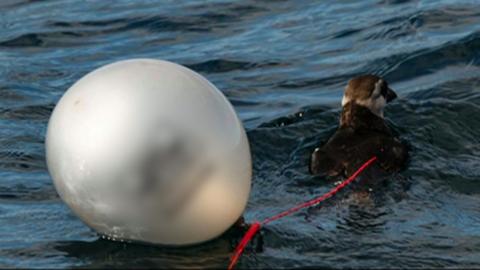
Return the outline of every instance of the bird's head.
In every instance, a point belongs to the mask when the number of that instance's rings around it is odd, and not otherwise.
[[[396,93],[388,87],[388,83],[380,77],[375,75],[364,75],[353,78],[349,81],[345,89],[342,101],[342,107],[351,102],[353,102],[359,105],[367,108],[376,115],[383,118],[383,114],[386,104],[393,100],[397,97]]]

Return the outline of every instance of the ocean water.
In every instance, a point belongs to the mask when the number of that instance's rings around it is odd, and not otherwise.
[[[321,207],[307,210],[268,225],[263,231],[263,250],[249,249],[240,261],[239,268],[290,268],[294,267],[363,268],[371,267],[394,268],[480,267],[480,2],[457,0],[413,1],[387,0],[349,1],[306,1],[298,0],[250,1],[217,0],[207,1],[51,1],[1,0],[0,5],[0,267],[77,268],[105,267],[122,268],[225,268],[233,247],[232,239],[227,234],[203,245],[184,248],[169,248],[120,243],[101,239],[78,219],[58,197],[46,169],[44,143],[47,122],[54,105],[69,86],[88,72],[107,63],[127,58],[146,57],[175,61],[199,72],[220,88],[235,107],[247,130],[252,150],[254,174],[251,196],[245,214],[247,220],[261,219],[295,204],[322,194],[331,188],[333,184],[310,176],[307,169],[309,153],[319,143],[328,139],[337,126],[343,88],[349,79],[359,74],[372,73],[383,76],[400,97],[388,106],[385,114],[389,123],[411,147],[411,159],[406,169],[388,180],[389,184],[374,196],[370,203],[358,204],[350,189]]]

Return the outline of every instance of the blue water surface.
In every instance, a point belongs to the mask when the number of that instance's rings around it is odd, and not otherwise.
[[[332,1],[291,0],[259,1],[248,0],[174,1],[52,1],[2,0],[0,5],[0,267],[71,268],[109,267],[120,268],[225,268],[233,247],[231,239],[225,235],[204,245],[178,249],[120,243],[101,239],[72,213],[57,195],[45,165],[44,142],[47,121],[55,104],[70,85],[90,71],[105,64],[128,58],[145,57],[175,61],[201,73],[216,85],[232,102],[247,130],[252,149],[254,172],[252,192],[245,216],[248,220],[261,219],[289,206],[321,194],[331,188],[332,184],[311,177],[307,170],[308,155],[317,143],[326,140],[336,128],[343,89],[348,79],[365,72],[384,76],[400,97],[387,108],[386,116],[390,124],[411,147],[411,159],[407,169],[390,179],[390,184],[368,204],[358,204],[352,193],[344,194],[323,207],[304,211],[267,226],[264,230],[264,251],[249,250],[240,261],[240,268],[284,268],[313,266],[335,268],[385,268],[480,267],[480,2],[461,0],[404,1],[398,0]]]

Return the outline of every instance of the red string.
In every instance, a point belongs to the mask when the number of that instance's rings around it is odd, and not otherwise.
[[[244,249],[256,233],[260,230],[261,226],[262,225],[258,222],[254,222],[250,227],[240,242],[237,246],[231,259],[231,261],[228,267],[229,270],[233,269],[242,254]]]
[[[287,210],[276,215],[266,219],[261,222],[254,222],[250,227],[236,248],[228,266],[228,270],[233,270],[238,261],[242,254],[246,246],[260,229],[262,226],[298,211],[304,208],[310,207],[320,203],[325,200],[333,196],[344,188],[350,184],[366,169],[373,163],[378,159],[374,156],[367,161],[356,171],[346,180],[332,189],[330,191],[319,197],[296,206]]]

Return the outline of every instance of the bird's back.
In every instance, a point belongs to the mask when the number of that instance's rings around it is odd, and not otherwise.
[[[398,139],[394,137],[390,130],[386,125],[383,119],[373,114],[367,109],[352,103],[344,107],[340,127],[325,145],[316,149],[312,154],[310,164],[310,171],[314,174],[333,176],[347,176],[352,174],[362,164],[373,156],[379,156],[379,168],[386,172],[394,172],[400,170],[403,166],[407,159],[407,149]]]

